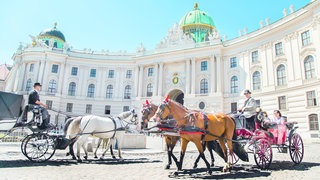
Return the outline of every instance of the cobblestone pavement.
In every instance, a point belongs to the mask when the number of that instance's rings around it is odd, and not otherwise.
[[[192,146],[186,154],[183,166],[184,171],[180,172],[179,176],[174,177],[170,175],[176,170],[173,164],[170,170],[164,170],[164,166],[167,161],[166,153],[158,149],[132,150],[124,150],[122,155],[125,160],[122,161],[111,159],[109,155],[103,160],[97,160],[92,158],[92,154],[89,154],[89,160],[80,163],[65,156],[65,151],[59,149],[50,161],[43,163],[33,163],[29,161],[21,154],[19,144],[0,144],[0,179],[69,179],[153,179],[225,179],[294,179],[319,179],[320,175],[320,154],[319,152],[320,144],[315,143],[311,144],[305,144],[305,152],[303,162],[299,165],[294,165],[291,160],[289,154],[279,154],[275,148],[274,150],[273,162],[269,170],[259,170],[256,166],[251,153],[249,162],[238,162],[229,173],[221,173],[222,166],[224,165],[223,160],[216,155],[216,160],[215,167],[212,168],[213,174],[207,176],[204,163],[201,160],[197,169],[192,169],[194,161],[198,155]],[[177,157],[179,155],[178,151],[174,151]],[[206,152],[208,158],[210,153]]]

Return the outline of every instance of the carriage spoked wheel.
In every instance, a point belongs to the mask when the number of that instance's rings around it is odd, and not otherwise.
[[[23,145],[24,143],[24,147],[22,148],[22,152],[30,161],[35,162],[44,162],[50,159],[54,154],[56,149],[55,148],[55,139],[47,134],[43,133],[35,133],[37,134],[32,134],[26,137],[22,144]]]
[[[22,140],[21,145],[21,152],[24,153],[22,154],[26,156],[25,153],[25,146],[26,142],[30,137],[32,135],[29,135],[27,136]]]
[[[292,160],[295,164],[300,164],[303,158],[304,154],[304,147],[302,139],[300,135],[296,133],[294,133],[290,139],[289,142],[289,150],[290,156]]]
[[[272,149],[268,141],[264,139],[261,139],[257,141],[254,146],[254,159],[256,163],[257,166],[262,169],[267,169],[270,165],[272,161]]]
[[[232,154],[231,155],[231,160],[230,158],[231,162],[230,161],[231,165],[235,165],[239,160],[239,157],[234,153]],[[229,154],[229,149],[227,145],[227,143],[225,143],[225,145],[227,148],[227,154]]]

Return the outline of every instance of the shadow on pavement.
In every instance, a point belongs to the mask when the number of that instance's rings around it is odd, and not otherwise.
[[[105,159],[101,160],[96,159],[92,160],[91,159],[87,160],[83,160],[82,162],[77,162],[76,160],[66,159],[60,159],[50,160],[45,162],[39,163],[32,162],[28,160],[0,160],[0,169],[5,168],[29,167],[33,167],[54,166],[68,166],[80,164],[89,164],[114,165],[129,164],[150,163],[157,163],[162,161],[156,160],[152,160],[152,161],[146,158],[138,158],[136,159],[125,159],[121,160],[117,159]]]
[[[251,178],[266,177],[270,176],[271,172],[274,171],[292,170],[293,171],[306,171],[313,167],[318,166],[320,166],[320,163],[318,163],[302,162],[301,164],[297,165],[290,161],[274,161],[268,170],[263,170],[259,169],[256,165],[237,165],[233,166],[231,171],[225,173],[221,172],[222,168],[223,167],[214,167],[210,169],[213,171],[213,174],[211,175],[206,174],[207,170],[206,168],[192,169],[184,169],[181,173],[180,171],[178,176],[170,175],[169,176],[170,178],[183,179],[189,178],[210,179],[236,179]]]

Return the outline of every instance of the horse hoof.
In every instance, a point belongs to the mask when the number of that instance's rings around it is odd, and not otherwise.
[[[81,163],[83,161],[80,159],[78,159],[77,162]]]
[[[208,170],[207,173],[208,175],[212,175],[212,171],[210,170]]]
[[[95,156],[93,157],[96,159],[99,157]]]
[[[113,159],[116,159],[116,156],[112,156]]]
[[[214,167],[214,163],[213,164],[212,162],[211,167]]]
[[[72,156],[73,161],[74,160],[76,160],[78,159],[74,156]]]
[[[197,167],[196,163],[193,167],[193,169],[196,169]]]
[[[66,153],[66,156],[69,156],[70,154],[71,153]]]
[[[165,169],[170,169],[170,164],[167,164],[165,167]]]
[[[86,161],[88,157],[86,156],[84,156],[84,158]]]
[[[179,174],[179,172],[177,170],[175,173],[174,171],[172,175],[174,176],[178,176]]]

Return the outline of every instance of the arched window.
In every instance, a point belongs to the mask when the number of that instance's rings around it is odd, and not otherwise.
[[[238,80],[237,76],[233,76],[231,79],[231,93],[238,93]]]
[[[126,87],[125,85],[124,95],[124,99],[131,99],[131,87],[132,86],[128,85]]]
[[[95,85],[94,84],[90,84],[88,87],[87,97],[92,97],[90,98],[94,97]]]
[[[76,83],[75,82],[71,82],[69,83],[68,94],[70,96],[75,96],[76,87]]]
[[[319,130],[319,128],[318,115],[316,114],[310,114],[309,117],[309,124],[310,130]]]
[[[260,73],[259,71],[255,71],[252,76],[253,88],[253,90],[257,90],[261,89],[261,80]]]
[[[278,66],[277,69],[277,82],[278,86],[286,85],[287,84],[286,79],[286,70],[284,65],[282,64]]]
[[[112,85],[108,85],[107,87],[106,94],[106,98],[108,99],[112,99],[113,93],[113,86]]]
[[[208,83],[207,79],[202,79],[200,82],[200,94],[207,94],[208,92]]]
[[[150,82],[147,86],[147,97],[151,97],[153,94],[153,87],[151,83]]]
[[[308,79],[313,78],[315,77],[315,73],[314,60],[313,56],[310,55],[306,57],[304,62],[305,74],[305,78]]]
[[[32,83],[31,79],[28,79],[26,84],[26,88],[25,91],[31,91]]]
[[[57,84],[55,80],[54,81],[53,79],[49,81],[48,90],[49,93],[56,93]]]

